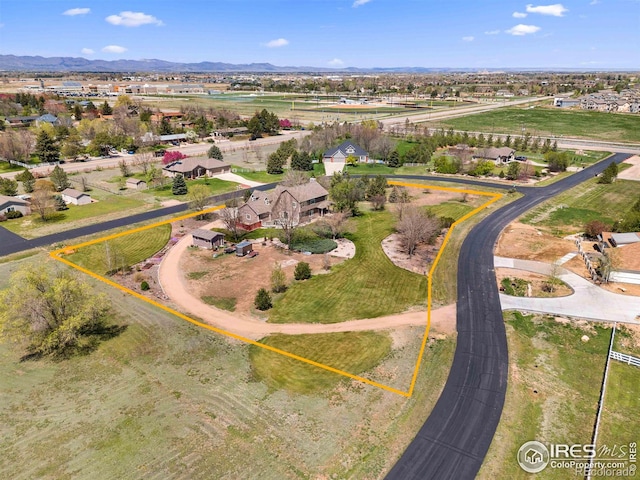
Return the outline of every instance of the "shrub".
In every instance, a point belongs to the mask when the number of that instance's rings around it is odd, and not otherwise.
[[[7,220],[8,219],[14,219],[23,217],[23,216],[22,212],[18,211],[10,211],[5,214]]]
[[[263,288],[258,290],[255,299],[254,304],[256,308],[261,311],[265,311],[272,308],[272,302],[271,297],[267,290]]]
[[[450,228],[456,220],[454,218],[450,217],[441,217],[439,218],[441,225],[441,227],[444,228]]]
[[[286,283],[286,278],[284,272],[283,272],[279,263],[277,262],[272,271],[271,278],[271,288],[274,293],[280,293],[286,291],[287,288]]]
[[[325,238],[314,238],[314,239],[302,241],[296,241],[292,242],[291,249],[295,251],[306,252],[310,252],[314,254],[320,254],[329,252],[337,248],[337,243],[331,239]]]
[[[2,222],[7,221],[7,217],[3,214],[0,214],[0,222]]]
[[[305,280],[311,278],[311,272],[310,265],[305,262],[299,262],[296,266],[294,272],[294,278],[297,280]]]
[[[505,278],[501,281],[501,285],[505,294],[508,295],[522,297],[526,295],[528,284],[529,283],[525,280],[517,278]]]
[[[595,238],[603,232],[609,230],[610,226],[606,225],[604,222],[597,220],[593,220],[585,224],[584,228],[586,236],[590,238]]]
[[[142,281],[140,285],[141,290],[143,291],[147,291],[151,288],[150,287],[147,281]]]

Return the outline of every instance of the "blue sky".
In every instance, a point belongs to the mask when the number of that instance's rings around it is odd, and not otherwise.
[[[174,0],[133,1],[0,0],[0,50],[2,54],[82,57],[94,59],[158,59],[181,62],[218,61],[232,63],[267,62],[281,66],[348,67],[392,67],[415,66],[427,67],[512,68],[541,67],[545,68],[640,69],[640,0],[577,0],[535,3],[525,1],[341,0]]]

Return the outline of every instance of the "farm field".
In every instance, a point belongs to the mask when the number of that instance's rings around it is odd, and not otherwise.
[[[410,399],[347,379],[310,394],[296,394],[260,380],[251,365],[251,347],[198,328],[144,302],[110,288],[105,288],[114,309],[114,322],[127,327],[121,335],[101,344],[93,354],[61,362],[43,361],[18,362],[19,354],[0,343],[0,471],[4,478],[20,479],[73,477],[79,479],[149,477],[164,478],[382,478],[399,457],[429,413],[444,385],[453,356],[454,342],[450,337],[431,341],[426,349],[414,396]],[[391,354],[383,358],[377,368],[387,372],[412,370],[421,336],[417,329],[408,329],[393,344]],[[46,260],[40,255],[17,262],[0,265],[0,288],[4,287],[9,271],[24,262]],[[314,383],[313,371],[308,371],[308,381]]]
[[[443,121],[439,124],[445,128],[452,128],[458,130],[474,131],[521,135],[523,128],[533,135],[580,137],[596,140],[616,142],[640,142],[640,116],[629,114],[614,114],[577,110],[566,110],[554,108],[507,108]]]
[[[522,223],[530,224],[543,229],[557,236],[564,236],[582,231],[585,223],[595,219],[611,225],[628,211],[639,194],[637,182],[629,180],[618,180],[611,184],[598,184],[595,178],[566,191],[533,209],[521,218]]]
[[[534,439],[546,443],[588,444],[591,440],[611,332],[611,328],[605,325],[585,322],[573,323],[540,316],[525,316],[519,313],[509,312],[505,314],[509,349],[509,375],[506,399],[500,423],[478,478],[485,479],[501,478],[526,479],[531,477],[520,468],[516,460],[517,451],[523,443]],[[548,479],[565,479],[575,473],[564,469],[552,469],[548,467],[538,477]],[[636,416],[625,415],[631,431],[637,432],[640,425]],[[610,445],[623,443],[624,439],[617,433]],[[624,405],[609,401],[608,407],[615,411]],[[588,343],[581,340],[583,335],[590,337]],[[610,376],[609,385],[614,382]]]

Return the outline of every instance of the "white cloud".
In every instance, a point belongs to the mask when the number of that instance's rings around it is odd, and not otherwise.
[[[471,42],[475,40],[474,36],[465,36],[461,38],[463,39],[462,40],[466,42]]]
[[[63,11],[63,15],[71,16],[84,15],[90,13],[90,8],[71,8],[73,9],[69,9],[64,12]]]
[[[123,11],[118,15],[109,15],[105,20],[109,23],[120,26],[133,27],[149,24],[154,24],[158,26],[165,25],[162,21],[151,15],[140,12]]]
[[[538,32],[541,28],[537,26],[531,25],[519,24],[504,32],[516,36],[523,36],[528,34],[532,34]]]
[[[355,8],[366,4],[370,2],[372,0],[355,0],[353,3],[352,7]]]
[[[81,53],[86,55],[90,55],[95,53],[95,51],[89,48],[82,48],[81,51]]]
[[[492,30],[490,31],[485,31],[484,34],[487,35],[498,35],[500,32],[500,30]]]
[[[511,15],[515,18],[523,18],[527,17],[527,13],[519,12],[515,12]]]
[[[127,48],[121,46],[115,45],[109,45],[102,48],[103,53],[104,52],[109,53],[123,53],[128,50],[127,49]]]
[[[269,41],[263,45],[269,48],[277,48],[285,46],[289,44],[289,41],[283,38],[280,38]]]
[[[592,0],[590,3],[590,5],[596,5],[600,3],[600,1],[598,0]]]
[[[564,16],[564,13],[568,12],[568,9],[561,4],[544,5],[538,6],[534,6],[531,4],[526,5],[526,12],[531,13],[537,13],[539,14],[560,17]]]
[[[328,65],[332,66],[337,67],[344,65],[344,63],[341,59],[337,58],[334,58],[328,62]]]

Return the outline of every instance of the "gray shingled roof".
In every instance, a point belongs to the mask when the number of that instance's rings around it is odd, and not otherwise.
[[[207,170],[223,167],[230,167],[230,164],[216,159],[204,157],[188,157],[171,163],[164,167],[165,170],[178,173],[183,173],[192,172],[196,167],[201,167]]]
[[[351,155],[358,156],[368,156],[367,152],[353,142],[348,140],[338,146],[328,150],[324,153],[323,157],[333,157],[340,150],[345,156]],[[353,153],[347,153],[348,149],[353,149]]]
[[[211,241],[220,237],[224,237],[224,233],[208,230],[201,229],[197,229],[192,232],[192,236],[195,238],[205,239],[203,240]]]
[[[72,198],[79,198],[82,196],[90,196],[89,194],[82,192],[72,188],[67,188],[60,193],[67,196],[68,196]]]

